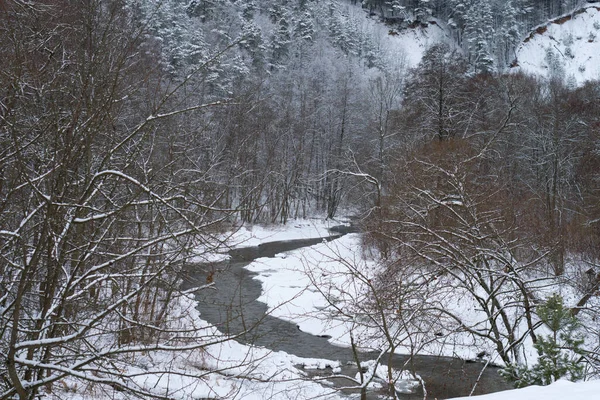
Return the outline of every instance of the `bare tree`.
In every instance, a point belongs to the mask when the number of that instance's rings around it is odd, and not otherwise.
[[[178,272],[193,248],[203,244],[207,249],[219,245],[212,234],[227,213],[218,210],[219,192],[207,182],[204,168],[194,164],[170,120],[211,106],[200,103],[182,106],[177,98],[180,89],[191,77],[170,87],[163,83],[160,69],[147,68],[147,64],[158,64],[149,51],[141,52],[144,31],[121,1],[96,1],[37,3],[14,1],[5,3],[0,11],[0,40],[3,44],[0,80],[3,92],[0,108],[0,167],[3,177],[0,189],[0,345],[2,356],[0,398],[32,399],[66,376],[142,396],[163,397],[135,384],[135,377],[122,373],[123,356],[150,350],[176,351],[199,348],[211,340],[199,340],[203,331],[179,327],[168,320],[169,310],[180,295]]]
[[[509,95],[505,100],[504,117],[499,112],[489,121],[490,111],[482,112],[488,118],[482,120],[479,113],[469,113],[470,128],[463,133],[463,139],[451,138],[441,141],[427,141],[399,162],[396,168],[403,172],[401,180],[395,182],[384,202],[381,224],[375,231],[375,237],[384,242],[394,258],[419,265],[427,272],[431,282],[442,280],[456,292],[471,298],[483,314],[479,320],[466,322],[448,307],[442,307],[438,310],[454,321],[452,330],[463,331],[494,344],[495,350],[506,363],[519,358],[519,345],[528,337],[535,341],[532,304],[535,300],[533,288],[543,284],[531,272],[538,266],[546,255],[543,251],[532,252],[527,249],[531,240],[538,239],[527,235],[527,229],[515,216],[521,214],[521,205],[512,198],[503,176],[503,169],[493,167],[498,141],[509,128],[515,104]],[[484,110],[483,105],[477,105],[474,109]],[[495,121],[496,127],[492,129],[491,121]],[[521,321],[527,327],[523,331]]]
[[[355,386],[345,386],[344,388],[360,389],[362,398],[366,398],[368,385],[375,380],[382,381],[386,386],[390,397],[395,399],[399,396],[397,386],[401,380],[412,374],[414,380],[418,380],[411,357],[417,354],[429,343],[435,339],[435,332],[439,331],[444,317],[430,292],[436,289],[433,285],[427,286],[427,277],[420,273],[417,267],[406,266],[403,270],[384,267],[375,268],[363,259],[360,250],[352,249],[354,256],[348,256],[348,250],[336,243],[331,241],[318,264],[308,260],[305,264],[305,270],[311,281],[311,287],[319,291],[328,304],[328,317],[335,323],[343,322],[349,330],[350,343],[359,372],[355,379],[340,375],[329,376],[328,379],[342,379],[354,381]],[[394,361],[395,351],[399,350],[410,355],[399,370]],[[364,360],[363,349],[375,349],[377,356],[374,360]],[[378,370],[381,365],[385,370],[385,377]]]
[[[413,70],[407,81],[404,100],[407,123],[406,129],[410,131],[416,131],[421,135],[428,137],[436,136],[440,141],[462,134],[461,125],[466,121],[464,104],[466,99],[464,88],[465,81],[464,76],[467,66],[465,60],[459,56],[456,50],[452,50],[448,45],[437,44],[428,49],[418,67]]]

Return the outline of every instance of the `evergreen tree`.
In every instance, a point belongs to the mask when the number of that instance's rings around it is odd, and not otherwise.
[[[420,127],[413,127],[414,131],[428,138],[437,137],[441,142],[457,135],[460,130],[459,123],[463,120],[462,115],[464,111],[465,95],[465,80],[466,64],[463,58],[446,44],[436,44],[427,50],[417,68],[412,70],[405,89],[404,106],[407,114],[420,123]]]
[[[405,8],[402,4],[402,0],[389,0],[387,1],[386,2],[387,8],[391,16],[396,17],[401,15]]]
[[[485,0],[478,0],[473,4],[466,29],[467,40],[472,68],[475,73],[489,73],[494,71],[494,61],[490,49],[490,40],[494,32],[493,23],[493,18],[489,1]]]
[[[381,13],[383,13],[383,1],[379,0],[362,0],[362,7],[368,9],[370,13],[374,13],[376,10],[380,10]]]
[[[580,380],[583,376],[582,351],[583,338],[577,332],[578,322],[569,309],[564,307],[563,300],[560,295],[555,294],[548,299],[546,303],[538,307],[537,312],[540,319],[552,334],[545,336],[539,336],[534,346],[538,353],[538,363],[531,368],[521,365],[512,364],[507,366],[501,373],[509,381],[513,382],[517,388],[533,385],[547,385],[561,378],[566,378],[572,381]]]
[[[266,51],[261,30],[253,21],[245,21],[242,26],[242,36],[243,40],[240,42],[240,46],[251,56],[253,65],[261,70],[264,65]]]
[[[315,28],[313,22],[313,18],[310,12],[306,11],[307,12],[302,13],[299,19],[295,23],[294,33],[294,37],[303,41],[310,42],[314,41]]]
[[[257,8],[254,0],[247,0],[242,6],[242,16],[244,20],[249,21],[253,21],[254,19],[256,8]]]
[[[347,10],[339,11],[336,6],[331,6],[329,9],[328,25],[329,33],[332,43],[346,54],[351,54],[356,55],[359,53],[360,39],[361,34],[358,29],[355,18],[353,18],[346,12]]]
[[[497,66],[506,67],[512,62],[515,57],[515,49],[521,38],[520,29],[517,20],[519,14],[517,9],[514,5],[515,1],[511,0],[506,1],[501,9],[500,13],[503,17],[502,22],[497,30],[495,39],[497,52]]]
[[[181,2],[174,1],[157,4],[150,2],[141,2],[138,10],[140,20],[147,21],[148,29],[148,34],[154,38],[156,42],[160,44],[161,58],[165,69],[172,73],[183,70],[192,63],[198,63],[207,52],[207,46],[201,29],[189,29],[191,22],[189,14],[189,7]]]
[[[465,27],[467,23],[468,16],[471,6],[472,0],[449,0],[451,11],[448,21],[449,25],[456,31],[454,31],[458,46],[463,46],[463,38]]]
[[[278,24],[280,20],[284,17],[284,15],[287,11],[287,0],[283,0],[285,1],[275,2],[269,9],[268,7],[268,12],[269,18],[273,24]]]
[[[206,22],[211,20],[215,18],[219,13],[220,9],[224,6],[224,0],[193,0],[188,4],[187,9],[188,15],[200,18],[202,22]]]
[[[413,12],[415,17],[415,21],[425,21],[431,16],[432,12],[430,5],[430,0],[414,0]]]
[[[289,47],[291,40],[290,24],[289,19],[289,14],[283,13],[277,23],[271,41],[271,46],[272,54],[271,56],[272,68],[276,67],[280,67],[284,65],[285,61],[289,54]]]

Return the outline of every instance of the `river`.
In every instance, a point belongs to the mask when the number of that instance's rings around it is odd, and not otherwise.
[[[297,326],[292,323],[267,315],[267,305],[257,300],[262,290],[262,283],[253,278],[255,274],[243,268],[255,259],[262,257],[272,257],[277,254],[321,243],[324,239],[318,238],[265,243],[258,246],[231,250],[229,261],[209,265],[205,264],[190,265],[186,270],[184,289],[205,284],[209,275],[214,282],[215,290],[204,290],[195,292],[202,318],[219,328],[223,333],[236,334],[247,331],[240,341],[246,344],[256,345],[306,358],[323,358],[331,360],[339,360],[344,367],[342,372],[353,377],[357,368],[345,365],[354,359],[351,349],[330,344],[327,339],[300,331]],[[424,355],[414,356],[410,366],[425,380],[428,399],[441,399],[468,395],[479,378],[474,394],[481,394],[505,390],[511,388],[498,376],[498,367],[488,366],[482,373],[483,363],[471,362],[455,358]],[[423,391],[420,387],[415,393],[399,395],[401,399],[412,400],[423,399]],[[394,354],[393,363],[399,370],[406,363],[408,356]],[[348,232],[342,228],[336,228],[327,240],[333,240]],[[376,358],[375,354],[359,353],[362,361]],[[321,371],[310,373],[325,376],[332,371]],[[375,398],[380,393],[374,392],[369,394],[369,398]],[[349,381],[339,382],[335,384],[349,385]]]

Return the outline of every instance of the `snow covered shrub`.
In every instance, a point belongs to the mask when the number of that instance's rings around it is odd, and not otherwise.
[[[563,39],[563,44],[567,47],[573,44],[574,42],[573,35],[569,33],[570,34],[565,35],[565,36]]]
[[[564,307],[563,300],[560,295],[555,294],[548,299],[545,304],[538,307],[537,314],[545,326],[551,331],[551,335],[539,336],[534,346],[538,353],[538,363],[530,368],[524,365],[510,364],[501,372],[504,378],[513,383],[518,388],[533,385],[547,385],[561,378],[565,378],[575,382],[583,377],[582,348],[583,340],[577,332],[578,322],[569,309]]]
[[[545,60],[549,73],[550,77],[553,79],[563,80],[565,73],[565,69],[559,55],[556,54],[551,46],[546,49]]]
[[[569,47],[568,46],[565,50],[565,56],[566,56],[572,59],[573,58],[575,57],[573,53],[571,48]]]

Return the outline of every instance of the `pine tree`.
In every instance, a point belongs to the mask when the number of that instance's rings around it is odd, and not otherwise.
[[[302,41],[311,42],[314,40],[315,28],[313,22],[313,18],[310,12],[306,11],[300,17],[295,23],[294,34],[294,38],[302,40]]]
[[[548,299],[545,304],[538,307],[537,314],[546,327],[550,329],[551,334],[546,336],[539,336],[534,346],[538,353],[538,363],[531,368],[521,365],[512,364],[507,366],[501,373],[507,380],[513,382],[517,388],[533,385],[547,385],[561,378],[566,378],[572,381],[580,380],[583,376],[582,351],[583,338],[577,332],[578,322],[569,309],[564,307],[563,300],[560,295],[555,294]]]
[[[431,15],[432,11],[430,7],[429,0],[415,0],[415,5],[413,11],[415,18],[416,21],[426,21]]]
[[[455,33],[458,46],[463,47],[463,36],[468,17],[470,11],[472,0],[449,0],[449,7],[453,10],[450,15],[450,19],[448,21],[449,25],[454,28],[454,33]]]
[[[247,0],[242,6],[242,18],[246,21],[253,21],[254,19],[256,8],[257,8],[254,0]]]
[[[497,33],[495,40],[497,52],[497,63],[499,66],[506,67],[511,63],[516,56],[515,49],[521,38],[519,25],[517,21],[518,15],[518,9],[514,6],[515,0],[509,0],[504,3],[501,13],[503,17],[502,21],[496,33]]]
[[[283,1],[277,2],[273,4],[269,9],[268,7],[268,12],[269,18],[273,24],[277,24],[284,16],[287,10],[287,1]]]
[[[381,8],[381,3],[383,3],[379,0],[362,0],[362,7],[368,9],[370,13],[373,13],[378,7]]]
[[[415,129],[427,137],[437,137],[441,142],[457,135],[460,130],[458,128],[464,108],[465,94],[465,80],[466,64],[464,59],[454,50],[445,44],[435,44],[427,50],[417,68],[412,70],[405,89],[404,105],[407,113],[417,115],[416,119],[421,122],[421,126]]]
[[[289,46],[291,41],[291,37],[289,17],[288,13],[283,13],[276,25],[275,31],[271,39],[272,59],[272,67],[279,67],[285,64],[285,61],[289,54]]]
[[[387,8],[390,13],[391,16],[396,17],[400,16],[404,10],[405,8],[402,4],[402,0],[387,0],[386,3]]]
[[[242,26],[242,37],[243,39],[240,43],[240,47],[242,48],[251,56],[253,65],[259,69],[263,69],[264,65],[266,49],[264,44],[262,32],[258,26],[252,21],[245,21]]]
[[[489,73],[494,71],[494,61],[490,49],[490,40],[493,36],[494,29],[493,26],[493,18],[489,1],[485,0],[478,0],[473,4],[466,28],[467,42],[469,46],[470,62],[475,73]]]
[[[200,18],[202,22],[206,22],[211,20],[215,18],[218,14],[223,6],[224,0],[192,0],[187,7],[187,13],[191,16]]]

